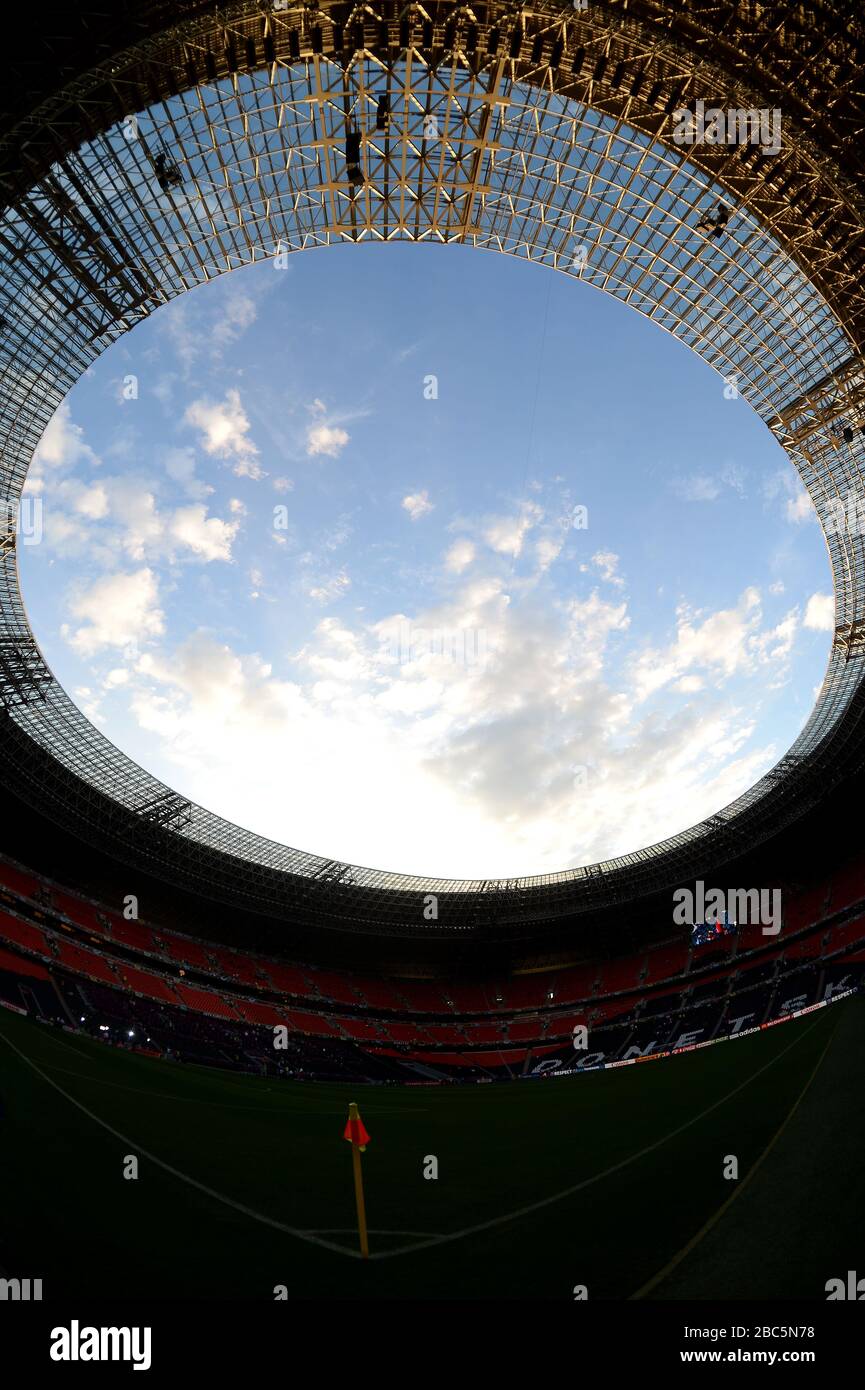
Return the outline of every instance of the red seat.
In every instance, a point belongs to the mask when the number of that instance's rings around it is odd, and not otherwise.
[[[162,931],[161,936],[165,943],[168,955],[174,960],[187,965],[198,968],[206,972],[213,973],[213,966],[204,948],[197,942]]]
[[[236,1020],[237,1016],[229,1002],[219,994],[183,983],[175,984],[175,992],[187,1006],[196,1010],[226,1018]]]
[[[634,990],[640,982],[639,977],[644,958],[643,954],[639,956],[604,962],[601,974],[602,981],[601,992],[606,994],[626,992]]]
[[[787,959],[812,959],[822,954],[822,939],[823,933],[820,929],[809,934],[800,941],[793,942],[786,946],[784,954]]]
[[[157,953],[157,948],[150,929],[139,922],[117,918],[112,920],[112,934],[116,940],[127,946],[137,950]]]
[[[746,953],[752,952],[768,945],[777,940],[777,936],[773,936],[764,934],[763,926],[758,921],[740,925],[737,929],[736,938],[738,943],[737,952],[740,956]]]
[[[447,1065],[461,1067],[475,1066],[474,1056],[470,1053],[417,1051],[411,1054],[411,1059],[432,1064]]]
[[[576,1014],[566,1017],[555,1017],[548,1020],[547,1025],[547,1037],[558,1037],[573,1036],[574,1028],[579,1024],[589,1027],[589,1010],[598,1007],[595,1005],[588,1006],[583,1014]]]
[[[41,955],[49,956],[49,949],[46,938],[39,929],[0,910],[0,937]]]
[[[859,860],[845,866],[844,870],[833,877],[830,890],[830,911],[834,913],[865,899],[865,861]]]
[[[400,989],[407,999],[412,1010],[419,1012],[446,1013],[449,1009],[441,988],[438,984],[425,981],[408,980],[400,982]]]
[[[340,1035],[331,1020],[321,1015],[304,1012],[292,1009],[287,1014],[287,1019],[298,1031],[309,1034],[322,1035],[335,1037]]]
[[[27,898],[34,898],[40,882],[36,877],[21,870],[6,861],[0,861],[0,885],[7,888],[19,896]]]
[[[51,894],[52,903],[57,911],[74,923],[85,927],[90,931],[103,936],[106,929],[97,915],[97,908],[91,903],[82,898],[61,891],[53,888]]]
[[[826,954],[832,954],[865,940],[865,916],[832,928]]]
[[[826,916],[827,885],[825,883],[814,889],[793,895],[782,894],[784,928],[785,932],[793,932],[818,923]],[[838,910],[837,906],[833,905],[832,911]]]
[[[367,1005],[377,1008],[400,1010],[405,1010],[406,1004],[395,989],[385,982],[365,979],[356,983]]]
[[[466,1036],[472,1044],[483,1043],[498,1043],[504,1041],[504,1034],[501,1024],[491,1023],[472,1023],[465,1025]]]
[[[645,983],[655,983],[663,980],[674,979],[684,974],[687,967],[689,951],[689,942],[684,937],[682,941],[650,950],[646,957],[647,974]]]
[[[489,1009],[485,993],[481,986],[472,984],[462,985],[456,983],[443,985],[441,992],[453,1003],[455,1011],[462,1014],[483,1013]]]
[[[318,990],[319,995],[324,998],[338,1002],[356,1006],[359,1002],[358,995],[353,989],[349,980],[330,972],[311,970],[308,977]]]
[[[530,1020],[509,1022],[507,1030],[507,1041],[528,1041],[542,1038],[544,1034],[543,1021],[539,1018]]]
[[[241,1016],[249,1022],[264,1026],[276,1026],[286,1022],[283,1016],[276,1008],[269,1004],[237,998],[233,1002],[234,1007]]]
[[[425,1025],[423,1030],[426,1036],[437,1042],[459,1046],[465,1044],[467,1040],[466,1033],[459,1027],[452,1024],[441,1024],[431,1023]]]
[[[557,972],[555,987],[556,1002],[565,1003],[590,998],[592,993],[592,986],[597,972],[595,968],[581,966]]]
[[[60,938],[59,943],[59,958],[61,963],[77,973],[89,975],[111,985],[117,985],[118,979],[109,962],[98,953],[75,945]]]
[[[538,1008],[550,1002],[549,997],[551,992],[555,993],[556,974],[545,973],[514,978],[487,992],[492,1007],[503,1009]]]
[[[14,954],[0,947],[0,970],[4,970],[16,975],[25,976],[48,980],[50,976],[44,965],[26,958]]]
[[[379,1032],[373,1024],[364,1020],[339,1018],[339,1026],[348,1036],[360,1040],[379,1040]]]
[[[433,1040],[426,1026],[414,1021],[398,1022],[389,1020],[381,1025],[381,1033],[395,1041],[421,1045],[429,1045]]]
[[[231,959],[230,976],[244,984],[259,986],[262,982],[257,971],[254,958],[234,952],[224,954]]]
[[[518,1049],[474,1052],[469,1055],[476,1064],[483,1066],[498,1067],[504,1065],[513,1065],[524,1061],[526,1054],[526,1048]]]
[[[312,990],[300,969],[276,962],[269,961],[264,964],[267,974],[277,990],[299,997],[310,997]]]
[[[177,996],[171,989],[165,980],[149,971],[140,970],[127,964],[118,964],[118,971],[131,989],[135,992],[177,1005]]]

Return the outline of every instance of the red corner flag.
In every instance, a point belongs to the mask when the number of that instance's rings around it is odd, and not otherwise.
[[[367,1145],[370,1141],[370,1137],[364,1126],[355,1103],[350,1105],[350,1114],[344,1132],[344,1139],[359,1146],[360,1152],[364,1152]]]
[[[361,1253],[364,1260],[369,1258],[368,1238],[360,1156],[370,1141],[370,1137],[365,1128],[359,1114],[357,1104],[353,1102],[349,1104],[349,1116],[344,1132],[344,1139],[351,1142],[354,1182]]]

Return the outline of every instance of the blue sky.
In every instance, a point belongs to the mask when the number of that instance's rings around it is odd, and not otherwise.
[[[41,647],[63,686],[111,739],[183,793],[240,823],[297,847],[383,868],[460,877],[543,872],[611,857],[672,834],[730,802],[786,751],[809,714],[826,665],[833,621],[825,542],[788,461],[743,399],[725,399],[723,381],[684,347],[610,296],[539,266],[468,248],[393,244],[311,251],[237,271],[163,308],[110,349],[80,381],[45,433],[27,487],[44,499],[44,541],[20,550],[24,597]]]

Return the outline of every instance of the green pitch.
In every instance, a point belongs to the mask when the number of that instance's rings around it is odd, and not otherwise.
[[[825,1281],[863,1265],[865,1006],[856,998],[759,1034],[669,1059],[563,1079],[450,1088],[352,1086],[279,1082],[153,1060],[61,1033],[0,1009],[0,1266],[7,1276],[43,1278],[45,1296],[272,1300],[279,1285],[290,1298],[573,1298],[575,1285],[586,1285],[589,1298],[825,1298]],[[356,1099],[372,1139],[363,1166],[372,1259],[358,1259],[350,1146],[341,1138],[350,1099]],[[128,1155],[138,1157],[138,1179],[123,1178]],[[728,1155],[738,1159],[738,1181],[724,1179]],[[438,1178],[424,1178],[430,1155],[438,1159]]]

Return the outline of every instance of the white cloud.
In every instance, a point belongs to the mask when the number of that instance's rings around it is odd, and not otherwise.
[[[794,524],[799,524],[816,516],[810,497],[806,491],[802,490],[786,500],[786,518]]]
[[[152,652],[138,660],[128,688],[131,712],[161,751],[169,781],[180,771],[184,793],[225,811],[224,788],[231,787],[231,815],[274,838],[363,863],[383,863],[382,844],[388,845],[390,863],[408,872],[508,875],[584,863],[654,842],[719,809],[751,784],[777,757],[771,744],[756,745],[752,690],[744,684],[788,648],[796,627],[795,610],[764,632],[757,589],[746,589],[735,607],[717,612],[678,612],[674,641],[634,662],[619,659],[632,622],[624,596],[608,600],[599,592],[557,603],[526,589],[517,603],[500,577],[464,578],[452,600],[368,625],[355,613],[323,618],[292,662],[292,680],[277,675],[259,658],[199,634],[172,653]],[[310,595],[325,603],[345,591],[345,573],[311,584]],[[643,704],[648,694],[666,683],[676,699],[666,706]],[[274,767],[292,769],[289,798]],[[414,788],[410,815],[404,814],[406,782]],[[261,572],[250,570],[255,593],[260,592]],[[647,679],[657,666],[661,681]]]
[[[764,665],[775,667],[770,683],[771,688],[775,688],[785,681],[787,674],[786,663],[792,651],[795,637],[799,627],[799,611],[794,608],[775,626],[762,633],[754,635],[750,644],[750,649],[753,659]]]
[[[553,532],[538,539],[535,546],[535,552],[539,570],[542,574],[554,563],[563,548],[565,537],[564,531],[560,528],[559,534]]]
[[[202,447],[211,455],[234,460],[233,470],[237,475],[258,479],[266,475],[256,461],[259,450],[249,436],[251,425],[236,388],[228,388],[222,403],[203,398],[192,402],[185,412],[184,422],[200,430]]]
[[[278,674],[256,653],[203,632],[168,647],[155,560],[229,563],[247,506],[239,497],[223,501],[225,519],[208,515],[207,486],[195,476],[196,451],[187,447],[157,458],[152,477],[129,472],[89,484],[55,478],[56,532],[70,546],[79,531],[102,537],[113,572],[72,595],[64,639],[87,662],[88,706],[99,719],[98,698],[132,714],[148,765],[161,758],[168,781],[179,771],[183,792],[279,840],[364,862],[389,862],[408,871],[507,875],[585,863],[652,842],[710,814],[746,788],[776,758],[773,746],[755,736],[760,695],[783,677],[802,621],[798,608],[765,627],[759,591],[751,586],[728,608],[695,610],[682,603],[668,631],[638,649],[618,555],[610,549],[584,550],[558,522],[555,505],[513,504],[508,515],[454,521],[440,567],[447,599],[373,622],[362,589],[355,609],[345,555],[355,511],[321,521],[306,556],[292,533],[290,589],[340,617],[323,617],[301,649],[281,653]],[[261,477],[259,456],[238,390],[229,390],[221,400],[194,400],[185,417],[208,454]],[[347,430],[316,400],[304,432],[308,454],[337,458],[350,440]],[[264,535],[258,553],[243,555],[244,599],[276,604],[279,579]],[[806,628],[832,629],[831,596],[813,594],[804,612]],[[88,457],[68,420],[46,458]],[[555,590],[545,575],[566,544],[573,557],[567,588]],[[413,523],[432,509],[428,491],[417,489],[400,500]],[[530,556],[529,576],[504,582],[500,557]],[[291,798],[274,768],[291,768]],[[291,479],[274,478],[276,492],[290,491]],[[411,814],[406,815],[405,785],[413,787]],[[732,476],[712,485],[736,487]]]
[[[516,558],[520,555],[526,535],[543,517],[543,510],[536,503],[526,503],[516,516],[492,518],[487,525],[484,534],[484,539],[493,550]]]
[[[745,472],[741,466],[732,462],[728,462],[715,472],[698,472],[673,478],[670,482],[670,489],[684,501],[698,502],[713,501],[719,497],[725,487],[730,488],[743,498],[745,494]]]
[[[394,355],[393,360],[396,365],[400,365],[405,361],[416,353],[421,344],[419,340],[397,351]]]
[[[342,596],[351,586],[351,580],[345,572],[341,572],[328,579],[311,586],[307,591],[308,597],[321,604],[329,603]]]
[[[353,530],[348,516],[344,514],[339,516],[335,522],[324,531],[320,543],[327,551],[333,551],[343,546],[350,538]]]
[[[322,456],[337,458],[348,443],[350,438],[348,432],[341,427],[329,425],[323,422],[309,424],[307,431],[307,443],[306,452],[309,457]]]
[[[172,304],[169,312],[157,320],[167,335],[175,353],[186,373],[203,357],[209,357],[212,363],[218,361],[225,349],[238,339],[257,318],[257,305],[253,296],[237,288],[215,283],[203,299],[195,292],[181,302]],[[166,397],[166,384],[163,380],[156,393]]]
[[[257,306],[255,300],[248,294],[241,292],[234,292],[228,296],[215,323],[211,327],[208,335],[210,346],[220,351],[232,343],[255,322],[257,315]]]
[[[154,487],[145,479],[133,473],[102,477],[98,483],[86,487],[73,478],[62,480],[52,490],[54,500],[46,512],[45,542],[51,550],[65,557],[85,554],[100,564],[113,567],[124,560],[140,563],[191,557],[206,560],[231,560],[231,544],[241,524],[207,516],[207,506],[201,501],[166,512],[160,511]],[[185,469],[177,479],[187,493]],[[85,526],[81,518],[99,525]]]
[[[416,521],[433,509],[433,505],[429,500],[428,492],[424,490],[416,494],[410,494],[403,498],[401,505],[408,513],[412,521]]]
[[[140,644],[160,636],[164,630],[164,616],[158,605],[158,583],[152,570],[145,568],[136,572],[112,574],[99,579],[69,603],[70,611],[83,625],[73,630],[66,624],[61,630],[63,636],[80,655],[88,657],[105,647],[124,647],[131,643]]]
[[[195,453],[191,447],[170,449],[165,453],[164,462],[166,472],[173,481],[179,484],[188,495],[201,501],[215,489],[198,479],[195,472],[196,468]]]
[[[571,601],[567,608],[569,619],[569,632],[575,648],[580,654],[581,675],[584,680],[589,675],[601,675],[606,651],[611,634],[627,630],[630,625],[626,602],[612,603],[605,601],[594,590],[588,599]]]
[[[104,479],[109,498],[111,519],[122,528],[116,539],[127,556],[134,561],[139,562],[162,551],[164,539],[164,522],[158,511],[155,494],[145,481],[134,476],[119,476]]]
[[[271,666],[257,657],[241,657],[206,633],[197,632],[181,644],[170,657],[157,653],[147,653],[139,663],[139,669],[147,677],[188,698],[206,727],[213,731],[221,726],[224,737],[229,727],[246,741],[250,733],[262,744],[256,733],[271,733],[274,721],[296,712],[297,704],[291,684],[273,680]],[[172,696],[153,704],[139,694],[137,711],[140,716],[151,711],[161,723],[168,717],[171,725],[177,727],[176,719],[170,716],[172,705],[176,716],[179,705]],[[220,760],[215,747],[213,753]]]
[[[598,551],[591,557],[592,563],[605,581],[616,587],[623,587],[626,582],[617,572],[620,557],[615,553],[610,551]]]
[[[76,511],[91,520],[101,520],[108,514],[109,507],[108,496],[103,484],[96,484],[91,487],[82,489],[73,504]]]
[[[672,480],[670,485],[673,491],[681,498],[686,501],[715,501],[722,491],[721,483],[716,477],[706,474],[693,474],[681,477]]]
[[[50,420],[34,452],[33,464],[36,469],[47,467],[53,469],[70,466],[80,462],[99,463],[96,454],[85,442],[83,429],[72,421],[70,408],[67,402],[62,402]]]
[[[463,572],[475,559],[476,551],[475,545],[468,538],[461,538],[453,543],[444,557],[444,563],[447,571],[458,574]]]
[[[815,593],[809,597],[805,611],[804,626],[809,629],[823,631],[833,631],[835,624],[835,604],[834,597],[830,594]]]
[[[207,518],[204,504],[195,504],[175,511],[170,523],[170,534],[179,543],[186,546],[199,558],[205,561],[221,560],[231,561],[231,547],[239,527],[239,522],[226,522],[215,517]]]
[[[638,700],[643,700],[685,675],[703,673],[716,683],[751,670],[757,664],[777,663],[788,657],[797,625],[795,609],[776,627],[764,633],[760,627],[762,616],[759,592],[752,586],[743,592],[735,608],[715,611],[702,619],[683,606],[678,613],[675,640],[666,648],[647,648],[633,664],[634,687]]]
[[[809,496],[805,490],[798,475],[792,467],[788,465],[767,477],[763,484],[763,491],[766,501],[773,502],[780,498],[784,501],[784,515],[787,521],[797,525],[807,521],[813,521],[818,518]]]

